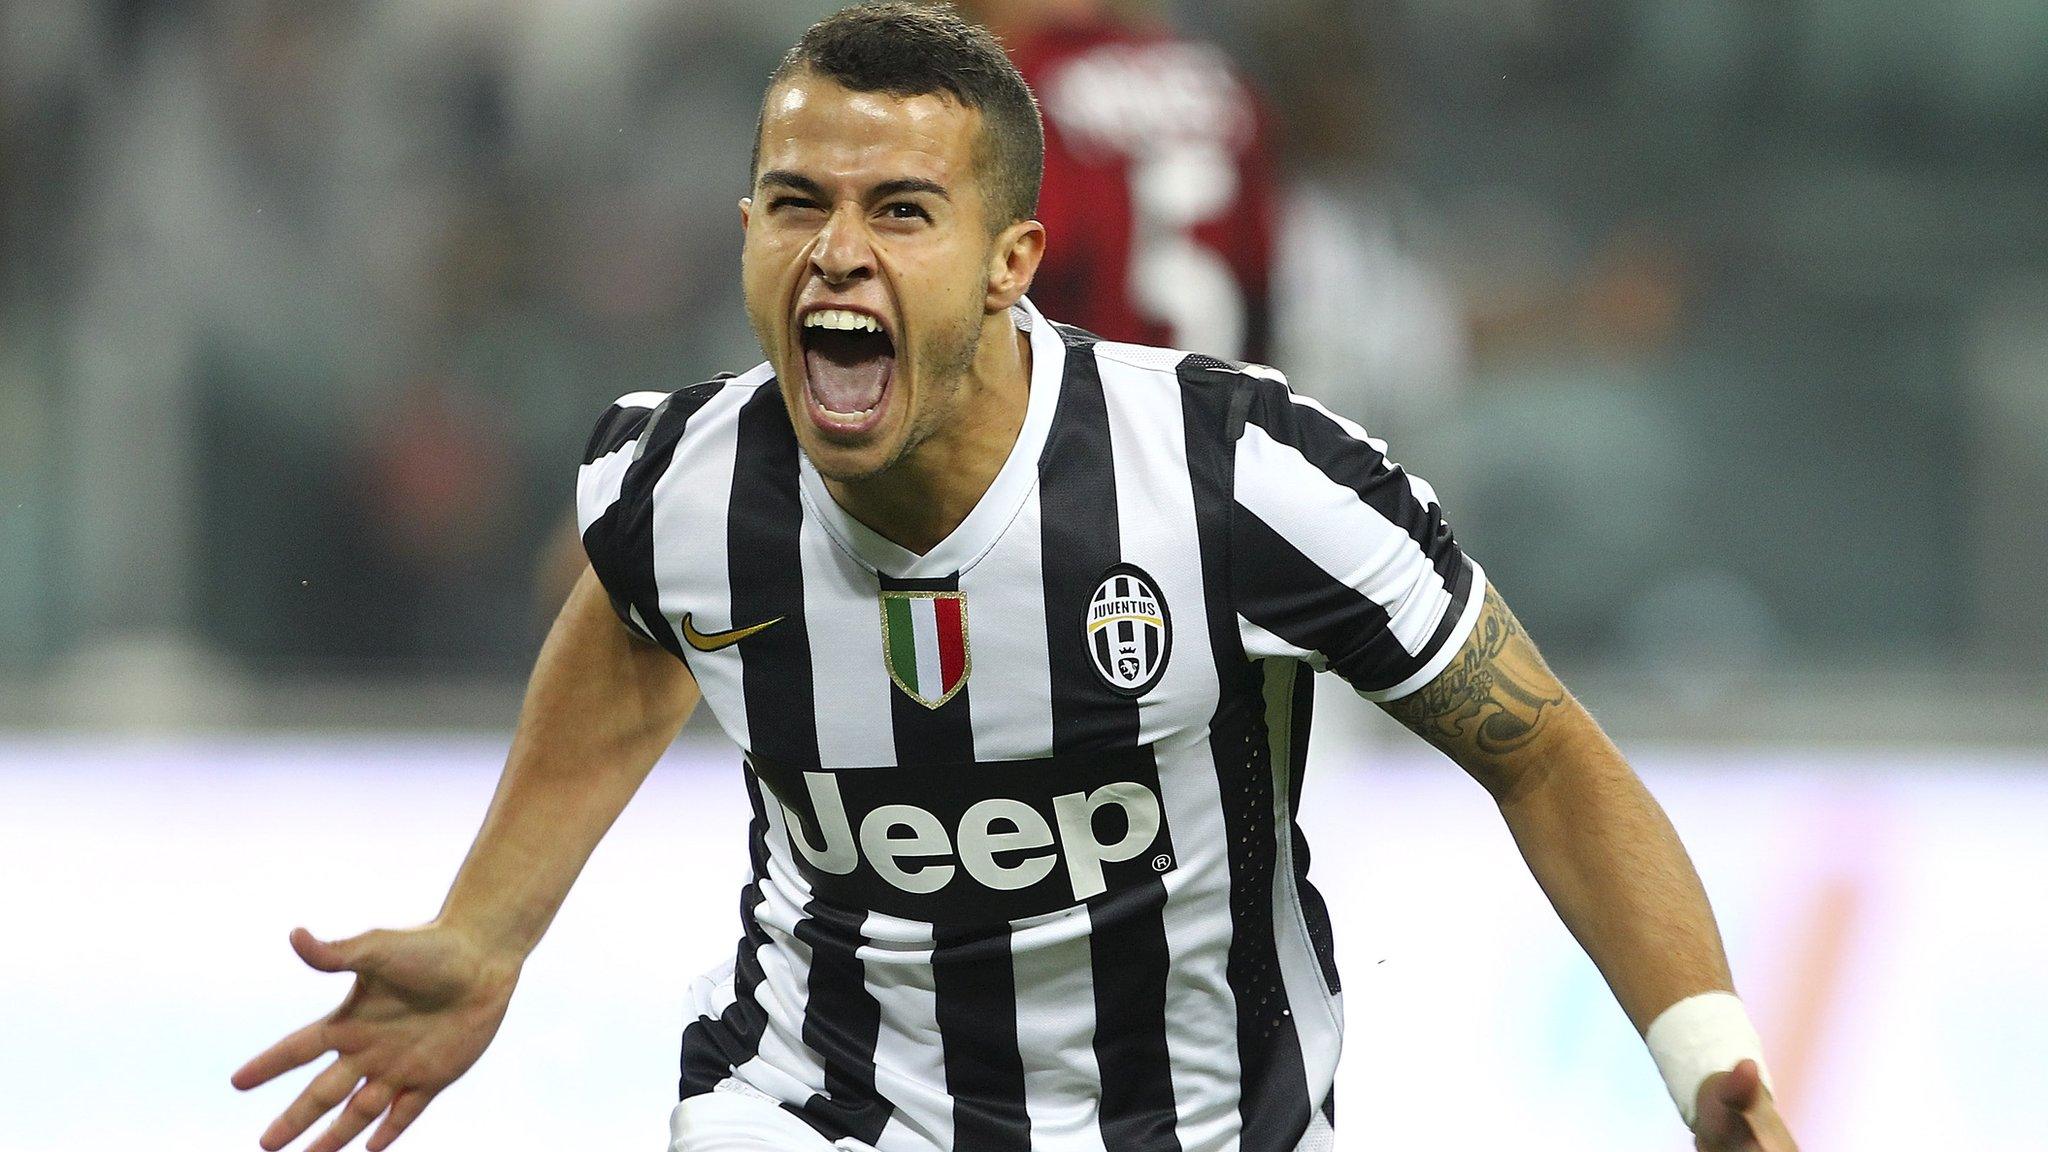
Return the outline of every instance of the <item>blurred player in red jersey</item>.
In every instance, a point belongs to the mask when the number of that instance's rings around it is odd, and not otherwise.
[[[1175,33],[1153,4],[1111,0],[964,0],[955,7],[999,36],[1040,102],[1046,137],[1045,174],[1037,217],[1048,227],[1048,251],[1031,294],[1047,313],[1113,340],[1194,348],[1232,358],[1262,361],[1269,358],[1274,217],[1279,185],[1264,108],[1250,84],[1218,47]]]

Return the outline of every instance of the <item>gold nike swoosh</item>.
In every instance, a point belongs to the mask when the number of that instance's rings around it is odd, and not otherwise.
[[[694,626],[691,613],[685,613],[681,621],[684,640],[694,649],[701,652],[715,652],[735,644],[782,621],[785,617],[779,617],[746,627],[711,633],[699,632]]]

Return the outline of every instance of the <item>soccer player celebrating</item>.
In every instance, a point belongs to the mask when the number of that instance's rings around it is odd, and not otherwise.
[[[941,10],[879,3],[843,11],[808,31],[769,82],[744,224],[744,296],[767,362],[675,393],[624,396],[597,423],[578,482],[579,521],[591,562],[541,651],[499,791],[439,915],[427,925],[327,943],[295,930],[292,945],[313,968],[357,975],[342,1006],[259,1055],[233,1077],[245,1089],[332,1051],[339,1053],[262,1136],[276,1150],[340,1106],[312,1152],[335,1152],[382,1117],[367,1147],[382,1150],[482,1054],[502,1020],[519,973],[586,859],[701,697],[744,754],[752,862],[734,963],[698,983],[670,1131],[678,1152],[1328,1149],[1341,1013],[1326,921],[1295,825],[1313,670],[1331,669],[1453,757],[1492,792],[1534,874],[1647,1040],[1701,1148],[1790,1151],[1702,889],[1670,825],[1613,747],[1553,675],[1445,523],[1433,494],[1354,425],[1293,394],[1273,371],[1160,348],[1111,343],[1051,321],[1024,298],[1049,237],[1032,215],[1042,156],[1032,95],[993,39]]]

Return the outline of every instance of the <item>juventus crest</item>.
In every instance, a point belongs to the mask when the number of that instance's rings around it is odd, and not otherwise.
[[[1139,697],[1156,685],[1170,656],[1170,624],[1165,601],[1151,577],[1135,565],[1119,564],[1107,570],[1090,600],[1086,620],[1086,643],[1094,667],[1105,684],[1119,695]]]

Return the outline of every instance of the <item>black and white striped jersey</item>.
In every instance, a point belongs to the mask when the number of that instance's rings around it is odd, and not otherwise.
[[[624,396],[598,423],[579,477],[578,516],[591,562],[627,625],[687,662],[718,722],[741,749],[754,815],[738,952],[729,977],[704,983],[682,1049],[682,1095],[724,1089],[766,1094],[826,1133],[890,1152],[1281,1152],[1327,1145],[1342,1010],[1327,921],[1296,823],[1313,676],[1327,666],[1376,701],[1414,691],[1448,663],[1477,619],[1485,578],[1454,541],[1431,489],[1393,464],[1361,428],[1290,391],[1276,372],[1174,351],[1111,343],[1046,321],[1026,302],[1013,312],[1032,349],[1030,401],[1018,441],[987,493],[954,533],[924,556],[900,548],[843,512],[799,449],[769,366],[678,391]]]

